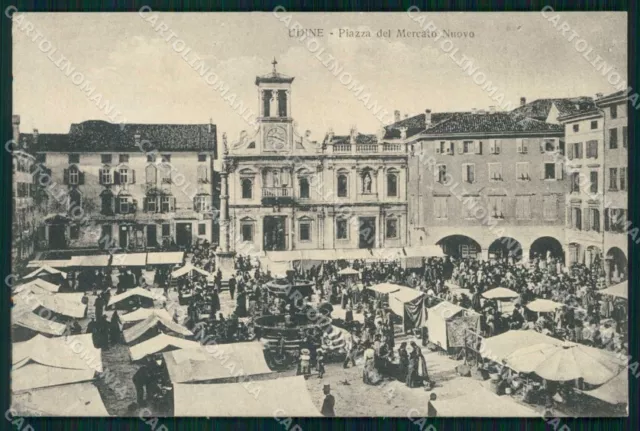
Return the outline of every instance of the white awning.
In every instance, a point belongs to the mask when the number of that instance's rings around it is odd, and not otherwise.
[[[381,294],[389,294],[393,292],[396,292],[400,290],[404,287],[396,284],[386,283],[380,283],[382,284],[378,284],[371,286],[367,287],[367,289],[374,291]]]
[[[98,390],[92,383],[85,382],[32,390],[27,393],[13,394],[11,408],[17,416],[63,416],[104,417],[109,416]]]
[[[112,266],[139,266],[143,267],[146,266],[147,254],[145,253],[132,253],[130,254],[114,254],[111,263]]]
[[[444,257],[445,255],[441,247],[436,245],[431,246],[409,247],[404,248],[404,253],[406,258],[415,257]]]
[[[184,257],[184,252],[156,252],[152,253],[148,253],[147,258],[146,265],[153,265],[172,264],[170,265],[182,264]]]
[[[105,267],[109,266],[110,256],[108,255],[92,255],[88,256],[72,256],[69,266],[86,267]]]
[[[603,294],[610,295],[626,299],[628,299],[628,280],[599,291],[598,293]]]
[[[29,268],[35,268],[45,266],[49,266],[53,268],[63,268],[71,266],[71,260],[35,260],[30,262],[27,266]]]
[[[138,287],[127,291],[121,294],[116,295],[111,297],[109,301],[108,306],[110,306],[127,299],[133,296],[139,296],[153,300],[157,298],[153,294],[145,289]]]
[[[174,278],[182,276],[190,273],[195,271],[207,277],[211,277],[214,275],[210,273],[191,264],[192,263],[187,263],[186,265],[172,272],[171,275]]]
[[[24,284],[20,285],[15,288],[14,293],[20,293],[24,291],[31,291],[35,293],[40,291],[52,293],[55,293],[59,291],[60,286],[41,279],[36,279],[28,282]]]
[[[130,348],[130,354],[133,361],[137,361],[149,355],[165,351],[168,349],[190,349],[199,348],[200,344],[197,342],[175,337],[162,333],[148,340],[131,347]]]

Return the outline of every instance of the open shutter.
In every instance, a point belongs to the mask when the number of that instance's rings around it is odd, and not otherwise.
[[[131,173],[130,182],[131,184],[135,184],[136,181],[135,180],[136,176],[135,178],[135,170],[131,169],[130,172]]]
[[[449,143],[449,147],[448,154],[452,155],[455,154],[455,142],[451,141]]]
[[[555,164],[555,174],[556,180],[562,180],[563,178],[564,171],[562,162],[559,162]]]
[[[468,175],[469,165],[463,165],[462,168],[462,178],[463,182],[468,182]]]
[[[143,200],[143,212],[148,212],[148,199],[146,196]]]
[[[135,199],[133,199],[133,203],[131,207],[131,213],[136,213],[138,209],[138,201]]]
[[[99,179],[99,184],[102,185],[104,184],[103,179],[103,173],[104,169],[99,169],[98,175]]]
[[[500,154],[501,152],[501,140],[499,139],[498,138],[495,142],[495,148],[496,154]]]
[[[565,141],[561,139],[559,139],[558,144],[559,151],[561,155],[564,155],[565,153]]]
[[[599,143],[595,140],[590,142],[592,142],[592,148],[593,146],[592,152],[593,158],[598,158],[598,147],[597,143]]]
[[[170,208],[171,212],[175,212],[176,210],[176,199],[175,197],[171,197],[170,199],[170,203],[171,207]]]
[[[519,138],[515,141],[517,141],[517,152],[519,153],[523,153],[523,140],[520,138]]]
[[[120,174],[118,170],[114,170],[114,184],[118,185],[121,184],[120,178]]]
[[[523,139],[522,142],[522,150],[524,154],[528,153],[528,146],[529,140],[527,139]]]
[[[570,144],[569,146],[569,150],[567,155],[569,160],[573,160],[574,158],[574,150],[576,146],[575,144]]]
[[[541,140],[539,145],[540,149],[540,153],[544,153],[545,151],[545,149],[544,140]]]
[[[495,154],[496,142],[495,140],[491,140],[490,143],[490,154]]]
[[[85,176],[84,172],[79,172],[78,175],[79,175],[78,182],[79,185],[84,185],[85,181]]]
[[[64,169],[63,174],[63,183],[65,184],[69,184],[69,169]]]
[[[481,155],[482,153],[483,141],[476,141],[475,153],[478,155]]]
[[[437,141],[434,141],[435,148],[435,152],[436,154],[440,154],[441,152],[441,143]]]
[[[543,180],[545,179],[545,164],[543,163],[541,163],[540,168],[540,172],[539,170],[540,175],[540,179]]]
[[[600,216],[598,211],[598,217],[594,217],[593,223],[594,225],[594,230],[598,232],[600,232]]]

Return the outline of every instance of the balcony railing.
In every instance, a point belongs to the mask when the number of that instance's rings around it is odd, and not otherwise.
[[[265,198],[284,198],[282,197],[288,198],[293,196],[293,191],[291,187],[263,187],[262,192],[262,197]]]
[[[378,144],[374,143],[366,144],[355,144],[342,143],[338,144],[334,144],[332,151],[335,154],[361,154],[384,153],[402,153],[406,151],[406,148],[404,144],[396,143],[392,143]]]
[[[333,149],[335,153],[347,153],[351,152],[352,146],[349,144],[337,144],[333,146]]]

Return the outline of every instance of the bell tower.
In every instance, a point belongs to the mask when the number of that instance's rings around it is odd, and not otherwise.
[[[271,73],[256,77],[255,83],[258,89],[259,111],[258,121],[260,128],[260,134],[261,150],[265,152],[271,152],[291,151],[293,139],[292,126],[293,120],[291,116],[291,85],[294,79],[277,71],[277,62],[274,57]]]

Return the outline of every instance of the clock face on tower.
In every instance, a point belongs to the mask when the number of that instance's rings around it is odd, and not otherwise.
[[[271,128],[266,131],[265,138],[265,150],[270,151],[283,151],[288,149],[287,132],[283,127],[277,126]]]

